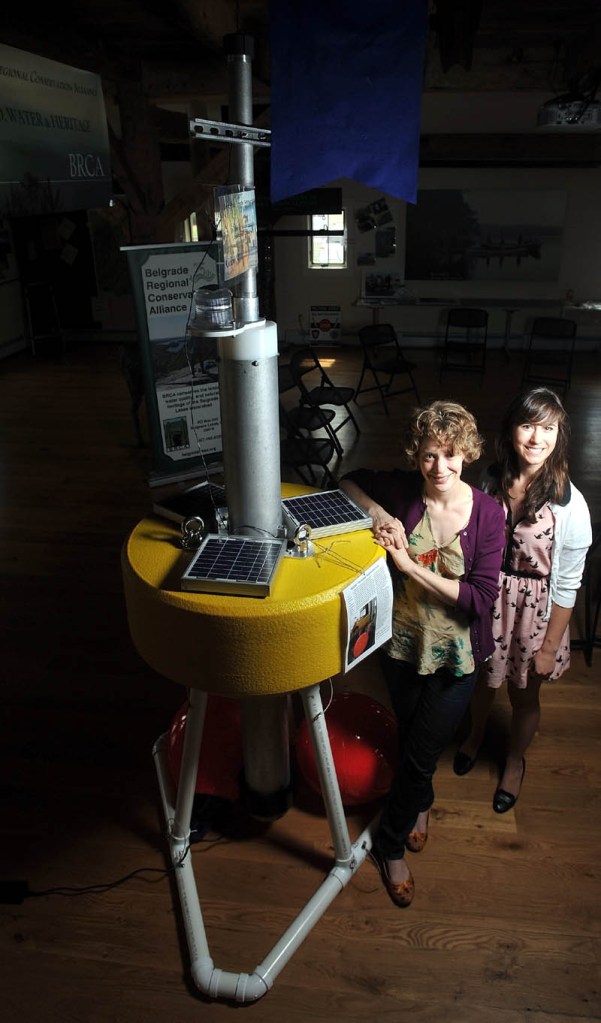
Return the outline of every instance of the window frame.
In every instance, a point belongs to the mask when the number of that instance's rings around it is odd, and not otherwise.
[[[328,244],[328,255],[329,253],[329,244],[332,237],[337,243],[342,245],[343,262],[319,262],[314,259],[314,247],[317,236],[309,233],[308,240],[308,270],[343,270],[348,268],[348,246],[346,210],[343,208],[340,213],[309,214],[307,220],[309,232],[319,230],[318,222],[326,221],[328,230],[338,230],[339,227],[330,223],[333,219],[342,217],[342,226],[343,234],[339,236],[326,236]]]

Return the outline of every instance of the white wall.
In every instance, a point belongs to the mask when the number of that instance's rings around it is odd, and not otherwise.
[[[476,303],[485,298],[501,303],[490,309],[492,342],[501,343],[505,327],[505,313],[501,302],[523,299],[557,300],[559,310],[571,291],[577,302],[601,300],[601,168],[563,168],[452,167],[420,169],[419,189],[466,189],[564,190],[566,198],[561,264],[556,282],[500,281],[438,281],[406,282],[417,297],[439,299],[441,303],[467,299]],[[356,304],[361,288],[361,272],[355,261],[363,243],[353,219],[353,210],[380,197],[376,192],[352,181],[333,182],[343,187],[343,203],[348,212],[349,240],[348,270],[308,270],[306,239],[275,239],[276,313],[280,337],[294,341],[300,314],[306,322],[311,304],[342,305],[342,335],[356,336],[358,328],[372,319],[372,311]],[[525,89],[517,92],[447,90],[426,91],[422,99],[421,130],[423,135],[452,134],[536,134],[536,112],[550,94]],[[379,313],[380,321],[389,321],[415,343],[434,343],[440,336],[445,307],[388,307]],[[398,265],[404,274],[405,222],[406,204],[387,196],[398,230]],[[513,316],[512,329],[517,332],[527,328],[528,317],[537,312],[518,310]],[[599,323],[588,326],[583,314],[578,333],[600,333]],[[299,217],[277,225],[301,226]],[[393,259],[379,260],[377,269],[392,265]],[[569,159],[570,135],[562,139]]]
[[[485,134],[489,133],[506,134],[530,134],[534,132],[539,107],[553,96],[551,92],[525,91],[521,92],[493,91],[469,92],[452,89],[442,90],[423,93],[420,126],[422,135],[441,134]]]
[[[563,248],[558,280],[553,282],[504,281],[494,282],[470,281],[408,281],[407,286],[418,299],[438,299],[441,303],[467,299],[477,305],[487,298],[501,303],[490,310],[491,343],[501,343],[505,326],[504,301],[525,299],[556,300],[559,308],[566,302],[566,294],[572,290],[576,302],[601,301],[601,168],[511,169],[467,168],[425,169],[419,175],[419,188],[549,190],[563,190],[566,194],[566,210],[563,234]],[[332,183],[342,186],[349,231],[348,266],[346,270],[308,270],[307,240],[303,238],[276,238],[274,244],[276,315],[280,340],[298,341],[299,315],[307,326],[310,306],[315,304],[342,305],[342,334],[351,340],[361,326],[372,321],[372,310],[356,304],[361,292],[361,269],[355,261],[364,241],[356,228],[353,211],[382,195],[357,183],[346,181]],[[380,321],[391,322],[412,344],[433,344],[439,339],[445,308],[407,306],[387,307],[379,312]],[[395,265],[404,271],[405,224],[405,203],[388,197],[397,227],[399,257]],[[527,328],[527,321],[537,310],[518,310],[514,315],[512,330],[518,333]],[[599,323],[589,329],[584,321],[579,327],[579,335],[599,335]],[[300,226],[300,217],[279,221],[277,227]],[[394,257],[378,261],[378,269],[393,267]],[[542,307],[541,313],[553,314],[548,307]]]

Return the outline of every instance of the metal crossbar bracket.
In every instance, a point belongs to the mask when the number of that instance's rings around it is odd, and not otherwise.
[[[230,143],[250,144],[261,147],[269,147],[271,143],[271,130],[251,126],[227,123],[198,118],[194,118],[189,123],[190,135],[196,140],[219,140]]]

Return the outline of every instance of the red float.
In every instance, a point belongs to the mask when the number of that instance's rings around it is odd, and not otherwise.
[[[391,785],[398,758],[397,724],[394,715],[380,703],[367,696],[357,693],[344,693],[334,697],[325,714],[327,728],[343,804],[347,806],[363,804],[385,796]],[[304,719],[297,731],[295,750],[298,768],[309,785],[316,793],[321,794],[317,769],[306,722]]]
[[[211,694],[208,697],[195,789],[196,793],[219,796],[233,802],[239,799],[239,779],[243,764],[243,749],[241,731],[239,701]],[[170,773],[176,786],[179,780],[188,707],[187,701],[179,709],[174,717],[168,734],[167,759]]]

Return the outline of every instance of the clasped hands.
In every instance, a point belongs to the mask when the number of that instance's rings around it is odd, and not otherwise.
[[[388,518],[373,522],[372,529],[376,543],[386,549],[399,569],[405,571],[413,564],[408,553],[408,542],[404,528],[400,520],[396,518]]]

